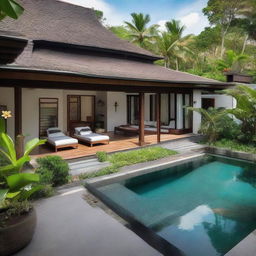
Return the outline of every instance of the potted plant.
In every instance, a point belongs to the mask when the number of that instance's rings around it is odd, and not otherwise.
[[[36,214],[32,204],[28,201],[31,195],[38,190],[42,188],[42,186],[37,185],[39,178],[38,174],[26,172],[23,171],[24,164],[30,161],[30,152],[36,147],[46,142],[36,138],[26,143],[24,152],[21,157],[17,157],[17,153],[15,149],[15,145],[13,141],[7,133],[5,133],[5,123],[3,118],[0,118],[0,153],[9,163],[0,167],[0,255],[5,256],[10,255],[18,251],[27,245],[31,240],[33,236],[36,224]],[[3,111],[3,117],[6,118],[11,116],[9,111]]]

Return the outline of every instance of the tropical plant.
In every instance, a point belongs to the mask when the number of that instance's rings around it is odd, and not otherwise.
[[[128,31],[128,35],[130,39],[130,41],[142,47],[147,48],[148,46],[149,45],[153,43],[153,39],[157,36],[157,30],[159,26],[157,25],[147,26],[150,21],[150,16],[147,14],[145,15],[141,13],[133,13],[131,14],[132,18],[132,21],[130,22],[125,21],[126,27]]]
[[[210,144],[214,142],[218,139],[219,135],[219,127],[220,121],[223,117],[226,114],[224,109],[220,108],[219,109],[211,108],[207,109],[199,108],[188,107],[187,109],[190,111],[194,111],[200,114],[201,114],[202,119],[201,126],[199,132],[207,137],[206,138],[206,139]]]
[[[7,15],[8,16],[14,19],[18,19],[18,17],[22,14],[24,10],[22,6],[17,3],[16,1],[12,0],[0,0],[0,20],[4,19]]]
[[[233,50],[229,50],[227,51],[225,56],[224,59],[220,59],[216,61],[217,69],[221,71],[228,70],[237,71],[235,72],[240,72],[242,71],[244,62],[250,57],[244,54],[236,54]]]
[[[18,158],[16,154],[15,145],[13,141],[9,135],[5,133],[5,123],[3,118],[0,118],[0,153],[8,160],[8,164],[0,167],[0,209],[3,208],[8,207],[8,203],[15,201],[17,202],[26,200],[36,191],[41,187],[35,185],[39,180],[39,175],[32,173],[22,172],[23,165],[29,161],[30,161],[30,152],[36,147],[46,142],[44,140],[34,139],[26,143],[25,147],[25,151],[22,157]]]
[[[237,119],[241,121],[241,130],[242,134],[237,138],[240,140],[246,142],[252,143],[252,142],[256,143],[256,90],[248,86],[244,85],[239,85],[235,87],[237,88],[231,89],[227,89],[222,92],[233,97],[236,101],[236,108],[226,110],[227,113],[234,115]]]

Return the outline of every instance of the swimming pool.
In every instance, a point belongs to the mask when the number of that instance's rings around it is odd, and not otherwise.
[[[157,242],[170,245],[169,251],[182,255],[191,256],[202,256],[223,255],[227,252],[256,228],[256,165],[250,162],[210,155],[204,155],[173,166],[134,177],[109,181],[95,186],[89,184],[89,189],[120,215],[130,222],[138,223],[145,228],[144,232],[150,232],[150,236],[154,235]]]

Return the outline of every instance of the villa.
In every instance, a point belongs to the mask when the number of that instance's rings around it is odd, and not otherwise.
[[[139,145],[143,145],[145,141],[144,136],[149,132],[157,135],[157,143],[161,140],[160,133],[176,134],[197,133],[200,126],[200,115],[195,113],[188,113],[184,106],[202,107],[202,100],[206,105],[212,102],[207,95],[213,95],[215,91],[234,85],[234,83],[227,83],[168,69],[153,63],[162,58],[153,54],[126,41],[119,39],[102,25],[96,17],[93,10],[53,0],[20,0],[26,11],[17,21],[7,18],[0,23],[0,43],[1,47],[0,64],[0,101],[1,109],[11,110],[15,118],[8,120],[7,127],[8,133],[14,136],[20,134],[26,135],[28,139],[36,137],[45,137],[48,128],[57,126],[63,131],[70,135],[74,134],[74,127],[89,126],[93,129],[100,127],[106,132],[125,130],[134,131],[139,135]],[[233,100],[225,95],[225,100],[215,101],[215,107],[222,107],[232,106]]]

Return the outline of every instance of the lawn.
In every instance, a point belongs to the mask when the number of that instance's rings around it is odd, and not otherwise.
[[[177,154],[177,152],[172,150],[167,149],[160,147],[150,147],[146,148],[140,149],[126,152],[116,153],[110,155],[106,155],[106,153],[102,152],[99,153],[101,154],[97,154],[100,161],[108,161],[112,164],[111,165],[100,170],[96,172],[90,173],[85,173],[80,175],[79,177],[80,179],[84,179],[96,177],[105,175],[117,172],[119,171],[121,167],[132,165],[138,163],[146,162],[155,160],[169,156],[171,156]]]

